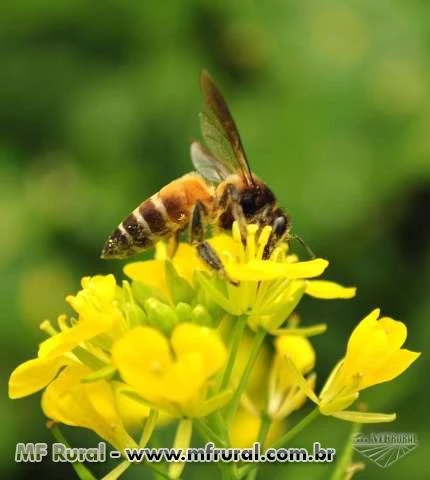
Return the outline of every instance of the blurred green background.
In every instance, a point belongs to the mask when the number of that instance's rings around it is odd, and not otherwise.
[[[43,336],[37,327],[40,321],[64,311],[64,294],[76,291],[82,275],[113,272],[120,276],[122,263],[102,261],[97,257],[108,234],[139,202],[176,177],[190,170],[188,139],[199,136],[197,113],[202,103],[198,81],[200,70],[206,66],[223,89],[238,123],[253,169],[272,186],[284,208],[292,215],[295,229],[316,252],[332,262],[326,277],[359,287],[357,299],[331,302],[305,301],[300,308],[305,323],[328,321],[329,332],[315,339],[320,383],[342,353],[349,334],[358,320],[376,306],[409,326],[408,348],[423,351],[430,340],[429,210],[430,206],[430,3],[420,0],[406,2],[281,0],[224,2],[206,1],[173,2],[53,0],[0,2],[0,210],[2,225],[0,240],[1,289],[1,371],[4,388],[1,403],[0,469],[2,478],[74,478],[69,465],[14,463],[14,443],[50,441],[39,406],[39,395],[13,402],[6,397],[7,376],[17,364],[33,356]],[[425,355],[404,375],[392,383],[373,388],[362,395],[372,411],[399,412],[395,424],[366,426],[364,432],[417,432],[420,446],[385,471],[369,462],[357,479],[428,479],[429,418],[429,357]],[[296,447],[316,440],[340,449],[350,426],[334,419],[322,419],[295,441]],[[276,465],[263,469],[260,478],[329,478],[330,465]],[[192,466],[184,478],[217,478],[217,472],[204,466]],[[147,470],[131,469],[125,478],[146,478]],[[96,438],[82,432],[78,445],[95,443]],[[72,440],[76,432],[65,431]]]

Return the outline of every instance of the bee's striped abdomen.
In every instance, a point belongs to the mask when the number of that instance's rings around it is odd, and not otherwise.
[[[159,192],[143,202],[116,228],[105,243],[102,253],[102,258],[126,258],[153,246],[156,241],[173,236],[176,232],[184,229],[189,221],[192,210],[197,200],[201,201],[209,208],[213,198],[211,192],[201,177],[195,174],[188,174],[164,186]]]
[[[105,244],[102,254],[102,258],[125,258],[153,246],[156,241],[173,233],[164,208],[158,194],[146,200],[129,215],[114,231],[110,236]]]

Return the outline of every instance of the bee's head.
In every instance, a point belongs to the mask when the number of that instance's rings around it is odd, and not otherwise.
[[[239,201],[244,214],[247,219],[252,221],[262,210],[273,210],[276,200],[272,191],[262,182],[256,179],[255,185],[245,187],[240,193],[240,197]]]

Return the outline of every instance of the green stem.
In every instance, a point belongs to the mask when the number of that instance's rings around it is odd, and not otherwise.
[[[240,402],[241,397],[246,387],[249,375],[254,365],[260,350],[262,344],[266,335],[266,331],[260,328],[255,335],[249,358],[242,374],[238,387],[234,393],[231,401],[227,407],[226,414],[226,422],[227,426],[231,425],[233,419],[235,415]]]
[[[361,429],[361,424],[357,423],[354,423],[350,432],[348,440],[341,454],[336,463],[335,468],[331,477],[330,476],[330,480],[342,480],[346,478],[346,472],[348,468],[352,461],[353,451],[353,443],[354,439]]]
[[[279,448],[287,444],[298,434],[311,423],[319,416],[319,409],[316,407],[306,416],[297,424],[277,441],[270,447],[275,448]],[[258,464],[249,464],[239,469],[238,479],[241,479],[252,471],[257,468]]]
[[[142,463],[135,464],[142,467],[146,467],[151,470],[157,475],[167,480],[171,480],[170,476],[168,474],[161,466],[157,465],[152,462],[142,462]]]
[[[219,437],[207,424],[204,420],[200,419],[194,419],[194,424],[197,430],[200,435],[207,443],[212,442],[218,447],[227,448],[229,444],[225,440]],[[231,471],[234,469],[235,465],[227,463],[218,462],[217,465],[221,472],[222,480],[231,480],[237,476]],[[219,426],[219,434],[225,434],[224,430],[221,417],[215,417]]]
[[[139,442],[139,447],[145,448],[153,432],[159,417],[159,412],[157,409],[151,408],[148,417],[145,422]]]
[[[194,422],[197,429],[199,433],[203,438],[207,442],[211,442],[218,446],[223,448],[227,448],[226,442],[219,437],[203,420],[199,419],[195,419]]]
[[[237,320],[235,324],[233,329],[229,355],[228,361],[219,385],[218,392],[226,388],[229,382],[237,356],[238,351],[243,334],[247,319],[247,315],[241,315]]]
[[[319,411],[318,407],[316,407],[306,416],[297,424],[272,445],[273,448],[279,448],[287,444],[299,433],[311,423],[319,416]]]
[[[72,466],[80,480],[96,480],[96,478],[91,472],[83,463],[79,462],[72,462]],[[70,448],[70,446],[61,432],[58,426],[54,424],[50,429],[51,432],[56,441],[63,444],[68,448]]]
[[[129,468],[130,464],[127,460],[124,460],[113,469],[106,475],[100,480],[116,480],[124,473],[127,468]]]
[[[213,413],[214,425],[216,430],[215,430],[220,439],[226,444],[228,444],[228,432],[223,418],[220,410],[218,410]]]
[[[193,421],[189,418],[182,418],[179,422],[176,432],[173,445],[173,449],[177,450],[181,450],[184,455],[186,455],[186,451],[190,445],[192,434]],[[171,480],[177,480],[181,477],[183,470],[185,466],[185,462],[171,462],[168,467],[168,475]]]
[[[271,425],[271,418],[265,413],[263,413],[261,419],[261,423],[257,440],[262,449],[263,447],[268,433]],[[258,465],[256,464],[254,469],[250,471],[247,477],[247,480],[255,480],[257,476],[258,470]]]

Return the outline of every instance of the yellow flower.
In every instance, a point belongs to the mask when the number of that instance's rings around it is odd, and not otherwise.
[[[90,369],[82,365],[74,365],[66,368],[57,377],[46,389],[42,397],[42,409],[47,417],[56,421],[67,425],[88,428],[94,431],[102,438],[118,449],[137,446],[134,440],[130,437],[116,408],[115,393],[110,384],[104,380],[88,383],[82,382],[82,379],[91,373]]]
[[[94,277],[86,277],[81,280],[83,289],[74,296],[68,296],[66,299],[79,315],[78,321],[68,322],[64,314],[58,318],[59,332],[55,331],[49,322],[43,322],[41,328],[50,330],[53,335],[40,344],[37,358],[27,361],[20,365],[12,372],[9,382],[9,397],[14,398],[19,398],[33,393],[43,388],[51,382],[63,366],[78,362],[80,356],[85,353],[85,358],[94,368],[98,368],[108,361],[102,347],[111,342],[110,338],[125,327],[126,318],[118,307],[117,288],[114,275],[103,276],[99,275]],[[88,342],[97,338],[97,342],[90,346]],[[102,334],[109,334],[103,341]],[[90,351],[83,348],[85,342]]]
[[[294,310],[305,293],[318,298],[328,299],[335,298],[352,298],[355,294],[355,288],[346,288],[333,282],[309,279],[321,275],[328,266],[328,261],[320,258],[301,262],[293,255],[287,255],[287,244],[281,244],[275,248],[269,259],[263,259],[264,250],[271,233],[271,227],[265,226],[258,237],[258,225],[247,225],[246,247],[243,246],[238,225],[234,222],[232,232],[233,236],[219,235],[209,241],[221,258],[228,278],[234,282],[228,282],[200,273],[198,277],[201,284],[215,302],[219,304],[226,312],[236,316],[244,314],[248,315],[248,325],[254,329],[261,327],[270,332],[276,331]]]
[[[345,356],[333,369],[318,398],[306,382],[292,359],[288,359],[291,373],[311,400],[318,404],[321,413],[350,421],[365,423],[387,422],[396,419],[396,414],[386,414],[350,411],[346,410],[359,396],[360,391],[371,386],[394,379],[404,371],[419,357],[420,353],[401,348],[407,337],[407,328],[402,322],[394,320],[388,317],[383,317],[378,320],[380,309],[375,309],[357,325],[350,337]]]
[[[302,336],[285,334],[277,337],[275,341],[275,354],[270,372],[269,383],[268,403],[267,412],[270,418],[275,419],[281,419],[286,417],[303,405],[306,399],[306,395],[297,383],[294,376],[292,375],[287,361],[287,357],[293,362],[302,375],[305,375],[312,371],[315,365],[315,352],[309,340]],[[315,384],[316,376],[314,373],[307,377],[306,382],[309,388],[313,390]]]
[[[224,404],[230,398],[227,391],[207,399],[210,378],[224,366],[227,354],[224,344],[215,330],[186,322],[178,325],[173,331],[170,341],[157,329],[150,327],[137,327],[127,332],[112,347],[112,362],[126,382],[149,404],[159,408],[174,416],[198,417],[204,416]]]

